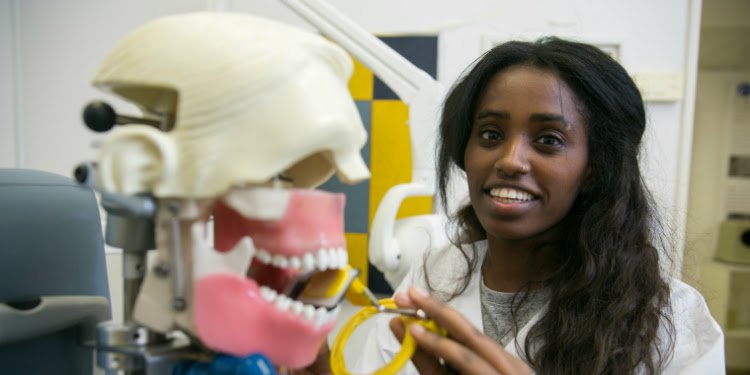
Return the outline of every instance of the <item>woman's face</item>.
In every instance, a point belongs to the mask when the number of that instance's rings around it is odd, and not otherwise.
[[[577,105],[578,99],[569,87],[552,72],[525,66],[514,66],[495,75],[480,98],[473,120],[472,132],[465,150],[465,168],[472,205],[490,240],[522,240],[540,238],[563,219],[569,211],[580,190],[587,171],[588,150],[586,125]]]

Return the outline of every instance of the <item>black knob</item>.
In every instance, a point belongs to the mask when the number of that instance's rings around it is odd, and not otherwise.
[[[746,246],[750,246],[750,229],[746,229],[748,230],[744,230],[741,236],[741,239],[742,243]]]
[[[74,177],[76,181],[80,183],[84,183],[87,181],[88,177],[88,167],[85,165],[80,165],[75,168],[74,173]]]
[[[101,101],[95,101],[90,103],[84,108],[83,115],[83,119],[88,128],[96,132],[105,132],[111,129],[117,123],[117,115],[111,106]]]

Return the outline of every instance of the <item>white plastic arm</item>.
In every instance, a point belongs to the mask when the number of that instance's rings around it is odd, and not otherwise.
[[[324,1],[320,0],[282,0],[288,6],[313,25],[321,32],[339,44],[370,69],[394,91],[409,107],[409,118],[412,158],[412,183],[395,185],[388,191],[379,204],[371,227],[368,253],[371,262],[384,273],[399,267],[402,252],[394,238],[396,215],[403,200],[412,196],[433,196],[435,192],[435,177],[433,157],[435,143],[434,138],[440,104],[443,97],[442,86],[428,74],[414,65],[387,45]]]

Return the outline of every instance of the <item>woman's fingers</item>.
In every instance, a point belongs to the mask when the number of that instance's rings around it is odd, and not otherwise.
[[[433,356],[418,345],[411,360],[421,375],[422,374],[443,374],[447,373],[437,357]],[[405,328],[403,322],[399,316],[391,320],[389,324],[392,331],[400,343],[402,342],[405,334]]]
[[[403,308],[415,308],[415,306],[411,301],[407,293],[396,293],[394,297],[394,301],[398,307]]]
[[[440,339],[439,335],[428,332],[422,337],[430,341],[417,342],[426,349],[428,348],[422,345],[429,345],[429,351],[434,354],[443,358],[456,368],[463,371],[473,371],[482,367],[475,362],[487,363],[496,370],[506,374],[529,373],[528,368],[524,362],[506,351],[501,345],[479,331],[456,310],[432,298],[423,289],[411,288],[408,292],[408,301],[416,307],[420,308],[440,326],[446,329],[451,339]],[[413,329],[420,330],[415,327]]]
[[[461,374],[499,374],[498,370],[494,368],[490,363],[462,345],[451,339],[434,333],[425,329],[420,324],[412,324],[409,328],[410,332],[421,349],[432,355],[432,358],[439,357],[444,359],[444,361]],[[420,368],[420,373],[427,374],[433,372],[422,372]]]

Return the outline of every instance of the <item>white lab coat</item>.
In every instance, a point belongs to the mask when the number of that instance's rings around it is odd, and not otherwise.
[[[672,315],[675,331],[674,349],[672,357],[663,374],[720,374],[725,372],[724,351],[724,339],[721,329],[710,314],[703,298],[695,289],[678,280],[671,280]],[[353,373],[369,373],[389,362],[400,349],[400,344],[394,337],[389,328],[388,323],[392,316],[382,314],[373,318],[375,322],[368,334],[364,345],[360,347],[361,352],[357,354],[355,363],[349,365],[349,370]],[[466,263],[456,247],[450,247],[433,252],[427,259],[431,284],[439,290],[453,291],[466,269]],[[466,290],[460,295],[451,300],[448,304],[463,314],[465,318],[481,330],[482,322],[479,292],[480,288],[480,267],[476,267]],[[546,309],[541,310],[519,332],[518,336],[506,345],[505,350],[523,359],[516,348],[523,350],[525,339],[529,329],[538,321]],[[425,286],[422,262],[412,266],[396,292],[404,291],[410,286]],[[486,240],[475,244],[479,254],[479,260],[477,264],[481,264],[487,247]],[[401,374],[417,374],[416,368],[409,362],[402,370]]]

